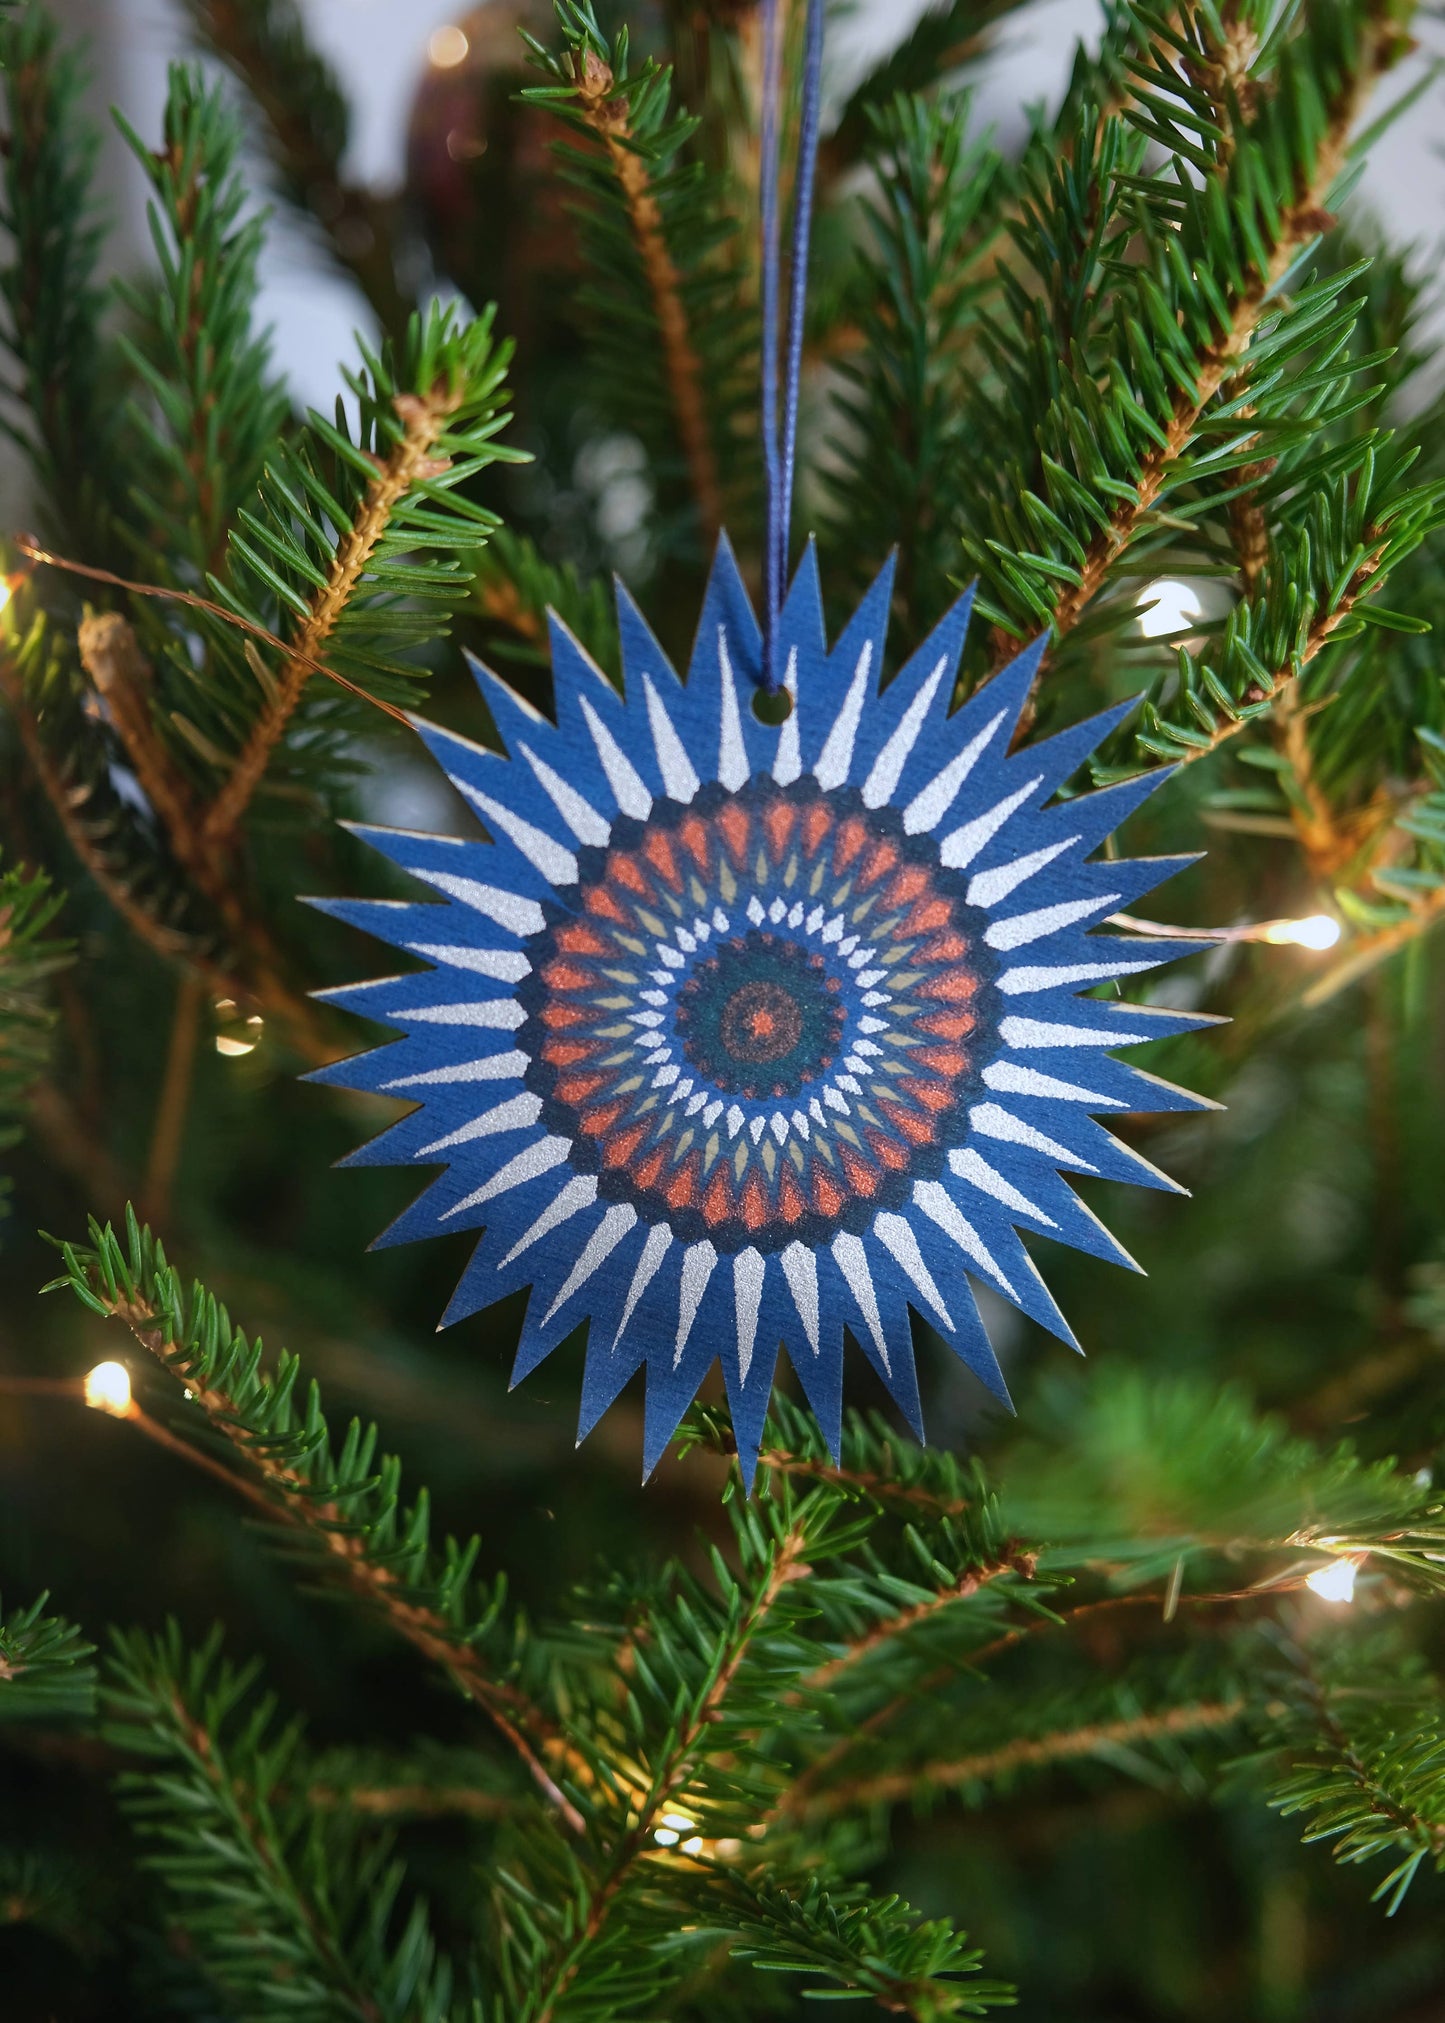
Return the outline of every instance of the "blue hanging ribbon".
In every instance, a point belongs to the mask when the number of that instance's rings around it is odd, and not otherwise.
[[[762,426],[766,489],[763,687],[775,694],[781,684],[774,651],[788,576],[800,382],[804,337],[808,261],[819,138],[824,11],[823,0],[808,0],[800,127],[795,182],[786,355],[782,383],[782,426],[779,434],[779,349],[781,269],[779,184],[782,81],[782,52],[778,0],[764,0],[764,72],[761,111],[760,205],[762,236]]]

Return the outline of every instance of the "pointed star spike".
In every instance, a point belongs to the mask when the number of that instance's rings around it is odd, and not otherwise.
[[[794,643],[803,657],[821,660],[827,655],[826,636],[816,540],[809,536],[783,606],[780,622],[780,630],[784,641]]]
[[[1136,695],[1050,737],[1031,744],[1014,758],[1016,765],[1026,757],[1030,770],[1043,772],[1049,792],[1053,792],[1073,775],[1085,761],[1138,706],[1142,698]]]
[[[671,702],[682,685],[676,671],[642,612],[621,579],[614,577],[615,598],[625,684],[629,702],[635,701],[635,684],[648,677],[660,687],[664,696]]]
[[[714,650],[717,631],[720,626],[728,635],[736,672],[743,683],[755,682],[761,667],[762,634],[726,531],[719,534],[704,596],[704,601],[689,666],[688,686],[696,680],[700,669],[705,669]]]

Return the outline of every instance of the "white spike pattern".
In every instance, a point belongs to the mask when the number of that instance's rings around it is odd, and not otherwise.
[[[690,758],[650,677],[645,675],[643,681],[648,717],[665,793],[676,802],[687,804],[695,797],[701,784]]]
[[[988,911],[1061,854],[1080,842],[1080,836],[1074,835],[986,872],[976,874],[971,880],[966,895],[968,904]]]
[[[880,1239],[944,1326],[951,1332],[954,1327],[953,1319],[923,1258],[913,1228],[903,1216],[884,1212],[876,1218],[874,1228]]]
[[[536,1095],[524,1094],[512,1098],[485,1112],[465,1125],[421,1148],[415,1156],[419,1159],[428,1158],[451,1147],[481,1138],[532,1126],[541,1115],[542,1101]]]
[[[639,1302],[661,1265],[664,1256],[672,1241],[671,1234],[665,1226],[657,1224],[650,1229],[635,1270],[622,1315],[612,1346],[615,1352],[623,1337]]]
[[[517,950],[478,949],[460,945],[419,943],[409,943],[409,951],[429,960],[505,982],[517,982],[530,973],[531,963]]]
[[[985,941],[996,950],[1008,951],[1058,931],[1096,912],[1106,913],[1119,904],[1121,894],[1114,892],[1062,903],[994,922],[985,932]]]
[[[794,646],[789,652],[783,687],[792,700],[792,710],[779,728],[778,745],[773,767],[773,778],[778,785],[790,785],[800,777],[802,770],[797,699],[797,650]]]
[[[794,1303],[805,1330],[813,1355],[818,1356],[820,1345],[820,1320],[817,1269],[815,1256],[797,1240],[782,1250],[780,1261]]]
[[[540,906],[530,899],[469,878],[440,873],[409,866],[413,874],[523,938],[539,932],[545,923],[545,917]]]
[[[891,800],[908,759],[914,748],[947,666],[947,659],[940,659],[878,755],[862,789],[863,803],[870,808],[878,808]]]
[[[610,835],[610,826],[587,800],[523,742],[519,749],[561,816],[581,843],[600,847],[606,844]]]
[[[866,697],[873,656],[873,642],[867,639],[864,643],[847,695],[829,732],[820,755],[813,769],[820,786],[827,792],[846,783],[850,772],[858,727]]]
[[[571,1141],[557,1136],[549,1136],[539,1140],[519,1153],[487,1182],[446,1211],[437,1219],[446,1220],[543,1175],[562,1162],[571,1152]]]
[[[891,1364],[882,1328],[881,1318],[865,1249],[859,1237],[844,1231],[835,1237],[831,1246],[832,1254],[862,1314],[885,1373],[891,1375]]]
[[[979,816],[950,833],[940,845],[940,862],[951,868],[964,868],[974,860],[1016,811],[1029,799],[1042,783],[1043,776],[1037,776]]]
[[[736,685],[724,628],[719,625],[717,634],[721,695],[720,741],[717,777],[720,783],[731,791],[739,790],[749,778],[750,768],[744,739]]]
[[[1000,1036],[1008,1047],[1019,1050],[1070,1047],[1091,1047],[1112,1048],[1118,1046],[1145,1043],[1153,1036],[1145,1032],[1101,1029],[1040,1021],[1016,1017],[1005,1017],[1000,1024]]]
[[[1058,1226],[1055,1221],[993,1168],[975,1150],[951,1151],[948,1160],[950,1170],[957,1176],[1017,1212],[1029,1215],[1051,1229]]]
[[[1015,1289],[974,1228],[962,1214],[944,1187],[936,1181],[915,1183],[913,1198],[920,1210],[952,1239],[964,1253],[1012,1299],[1016,1299]]]
[[[411,1075],[397,1078],[380,1085],[381,1089],[387,1091],[432,1085],[448,1085],[519,1078],[524,1075],[530,1063],[527,1054],[514,1050]]]
[[[1040,1152],[1062,1164],[1087,1172],[1097,1172],[1097,1168],[1069,1148],[1044,1135],[997,1104],[987,1103],[972,1107],[968,1115],[969,1126],[986,1136]]]
[[[403,1028],[413,1023],[504,1030],[514,1030],[524,1022],[526,1015],[522,1007],[508,998],[436,1006],[401,1008],[381,1014],[387,1021]]]
[[[544,1325],[552,1320],[561,1308],[594,1273],[635,1225],[638,1219],[635,1209],[629,1204],[618,1204],[609,1208],[587,1242],[544,1317]]]
[[[733,1266],[734,1295],[740,1380],[747,1383],[755,1346],[766,1269],[765,1259],[755,1249],[748,1247],[735,1256]]]
[[[712,1244],[705,1239],[688,1247],[683,1258],[679,1291],[679,1314],[673,1361],[674,1369],[680,1364],[702,1299],[717,1263],[717,1254]]]
[[[1023,966],[1004,971],[996,981],[996,987],[1005,995],[1026,995],[1074,984],[1097,983],[1144,972],[1159,965],[1161,958],[1154,957],[1146,960],[1052,966]]]
[[[652,796],[629,759],[622,751],[594,708],[584,695],[578,700],[609,785],[622,813],[644,821],[652,808]]]
[[[536,866],[553,886],[573,885],[579,876],[576,857],[540,828],[518,816],[502,803],[476,789],[463,780],[458,780],[462,792],[494,830],[506,836],[518,850]]]
[[[1003,1061],[991,1064],[984,1070],[983,1079],[986,1086],[998,1092],[1116,1108],[1127,1107],[1118,1099],[1044,1074],[1013,1062]]]
[[[965,780],[1004,720],[1005,712],[1000,711],[911,801],[904,812],[903,824],[906,833],[915,834],[933,830],[948,812]]]
[[[541,1213],[501,1261],[498,1270],[503,1269],[534,1243],[595,1201],[597,1192],[596,1176],[591,1175],[573,1177],[547,1208]]]

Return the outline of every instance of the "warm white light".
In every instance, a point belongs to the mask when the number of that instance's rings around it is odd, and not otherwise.
[[[1317,1568],[1306,1577],[1306,1584],[1315,1594],[1332,1603],[1347,1604],[1353,1602],[1357,1573],[1357,1564],[1354,1560],[1340,1557]]]
[[[1296,920],[1287,920],[1271,923],[1264,938],[1272,944],[1298,946],[1317,951],[1325,951],[1335,946],[1341,938],[1342,930],[1340,922],[1329,914],[1320,914]]]
[[[216,1051],[226,1057],[233,1058],[245,1056],[254,1050],[262,1035],[265,1021],[259,1016],[251,1016],[246,1021],[246,1031],[241,1035],[219,1034],[215,1037]]]
[[[469,39],[462,28],[452,23],[438,27],[432,34],[427,45],[429,59],[433,66],[441,68],[453,68],[464,62],[470,51]]]
[[[1145,636],[1152,638],[1176,633],[1186,628],[1190,622],[1199,618],[1202,612],[1201,601],[1189,584],[1173,579],[1159,579],[1145,586],[1137,598],[1138,623]]]
[[[701,1835],[695,1835],[682,1842],[681,1850],[684,1854],[695,1855],[702,1853],[705,1844]]]
[[[121,1417],[127,1416],[131,1408],[132,1396],[129,1374],[125,1365],[117,1361],[105,1361],[92,1368],[84,1377],[83,1392],[86,1405]]]

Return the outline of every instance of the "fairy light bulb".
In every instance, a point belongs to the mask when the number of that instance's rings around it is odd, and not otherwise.
[[[88,1372],[82,1382],[85,1405],[118,1417],[127,1417],[132,1407],[132,1393],[129,1372],[124,1364],[113,1360],[100,1362]]]
[[[667,1812],[662,1815],[661,1822],[654,1830],[653,1837],[657,1844],[666,1847],[676,1846],[684,1834],[694,1835],[696,1823],[690,1817],[674,1812]]]
[[[1295,920],[1284,920],[1271,923],[1263,938],[1271,944],[1297,946],[1318,952],[1326,951],[1337,945],[1342,935],[1341,923],[1331,915],[1322,913]]]
[[[0,577],[0,613],[5,610],[12,598],[14,587],[9,579],[5,577]]]
[[[1357,1561],[1341,1556],[1316,1568],[1306,1578],[1306,1584],[1318,1597],[1335,1604],[1349,1604],[1353,1602],[1358,1568]]]
[[[427,49],[429,60],[434,67],[445,69],[455,68],[465,61],[470,51],[469,37],[459,25],[446,24],[437,28],[429,38]]]
[[[1179,580],[1166,578],[1154,581],[1145,586],[1136,600],[1137,623],[1146,638],[1162,637],[1182,631],[1203,613],[1199,597],[1190,585]]]

